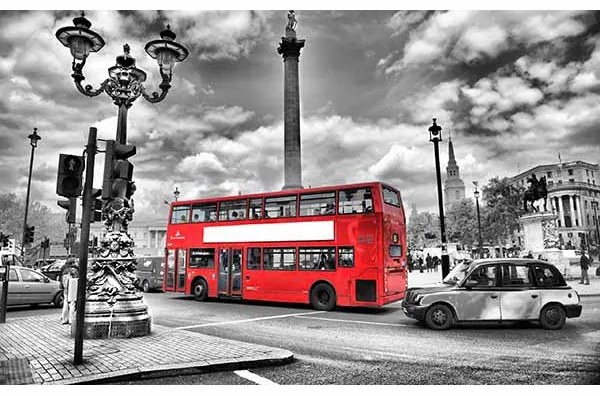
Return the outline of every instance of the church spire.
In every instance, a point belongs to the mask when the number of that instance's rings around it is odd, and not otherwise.
[[[448,169],[455,168],[458,172],[458,166],[456,162],[455,157],[453,146],[451,138],[449,138],[449,152]]]

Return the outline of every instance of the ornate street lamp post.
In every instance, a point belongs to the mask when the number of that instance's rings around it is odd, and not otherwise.
[[[448,275],[449,271],[449,258],[447,248],[447,244],[444,220],[444,213],[441,180],[441,176],[439,158],[439,150],[438,145],[442,138],[441,132],[442,128],[436,124],[436,118],[433,118],[433,125],[428,129],[429,131],[430,140],[434,145],[434,151],[437,183],[439,212],[441,236],[442,250],[441,266],[442,268],[442,279]]]
[[[162,80],[159,86],[160,92],[147,93],[145,85],[146,73],[135,65],[136,61],[130,54],[129,44],[124,44],[124,54],[116,57],[116,64],[108,69],[108,77],[96,90],[90,85],[82,86],[84,78],[83,69],[90,53],[99,51],[105,44],[101,36],[90,29],[92,23],[82,15],[73,19],[74,26],[63,27],[56,32],[56,36],[61,43],[70,49],[73,58],[71,75],[79,92],[91,98],[105,92],[119,109],[115,142],[107,141],[107,153],[105,161],[112,161],[128,175],[116,175],[118,184],[104,183],[102,196],[104,200],[102,213],[105,229],[99,248],[99,256],[91,266],[93,273],[87,281],[87,303],[85,309],[84,335],[88,338],[127,337],[147,335],[150,331],[150,316],[137,285],[137,280],[133,274],[136,267],[136,261],[133,251],[133,241],[128,232],[128,224],[133,218],[134,209],[131,197],[135,189],[131,176],[133,167],[121,167],[128,157],[135,154],[135,146],[127,146],[127,111],[140,95],[153,104],[163,100],[171,87],[172,71],[175,63],[185,60],[189,51],[175,40],[176,36],[168,26],[160,33],[161,39],[150,41],[145,46],[145,51],[153,58],[157,60]],[[114,171],[112,166],[105,166],[104,181],[112,179],[110,173]],[[109,158],[109,146],[112,154],[113,158]]]
[[[31,181],[32,169],[34,158],[34,151],[37,146],[37,142],[42,139],[37,133],[37,128],[33,128],[33,133],[28,136],[29,140],[30,138],[31,151],[29,169],[28,182],[25,205],[24,221],[23,226],[22,244],[21,249],[21,257],[22,265],[25,265],[25,248],[28,244],[33,242],[33,235],[34,227],[30,228],[27,224]]]
[[[480,216],[480,212],[479,199],[480,193],[478,189],[478,182],[474,180],[473,184],[475,185],[474,194],[476,201],[476,208],[478,227],[478,239],[479,245],[478,254],[478,258],[482,258],[483,249],[482,232],[481,227]]]
[[[175,187],[175,191],[174,189],[173,193],[176,203],[178,200],[178,198],[180,194],[180,190],[179,192],[178,187]]]

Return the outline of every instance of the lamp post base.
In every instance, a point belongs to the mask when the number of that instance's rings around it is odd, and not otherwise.
[[[149,335],[151,332],[151,317],[141,295],[121,295],[116,298],[116,302],[113,305],[109,304],[109,298],[97,298],[91,297],[86,303],[84,318],[83,334],[85,339],[120,338],[128,338]],[[72,334],[73,336],[74,327],[72,327]]]

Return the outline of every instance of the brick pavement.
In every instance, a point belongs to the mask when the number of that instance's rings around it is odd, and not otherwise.
[[[134,377],[159,372],[163,375],[203,371],[227,368],[247,368],[259,365],[272,364],[280,364],[291,361],[293,354],[286,350],[220,338],[183,330],[179,330],[157,325],[152,325],[152,334],[144,337],[121,339],[84,340],[83,355],[84,362],[77,366],[73,364],[74,339],[70,337],[70,326],[61,325],[57,314],[31,317],[8,319],[5,324],[0,324],[0,369],[0,384],[64,384],[101,382],[110,378]]]

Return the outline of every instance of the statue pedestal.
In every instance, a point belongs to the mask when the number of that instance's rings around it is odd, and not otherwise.
[[[558,247],[558,237],[556,223],[557,216],[550,212],[528,214],[518,218],[522,228],[524,239],[524,249],[527,251],[538,251],[546,249],[554,249]]]
[[[519,222],[522,228],[524,239],[524,253],[532,252],[534,258],[538,258],[539,254],[545,260],[554,265],[565,275],[568,270],[569,262],[563,255],[562,251],[558,249],[559,241],[556,223],[557,216],[550,212],[539,212],[537,213],[527,214],[519,218]]]

